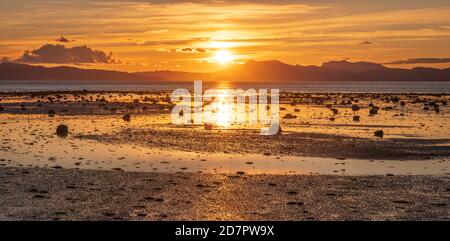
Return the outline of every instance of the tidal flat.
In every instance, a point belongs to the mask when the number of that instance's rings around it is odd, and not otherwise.
[[[217,120],[210,126],[198,125],[173,125],[169,116],[175,103],[170,102],[170,92],[106,92],[69,91],[65,92],[21,92],[0,94],[0,130],[2,137],[0,145],[0,220],[100,220],[107,219],[142,220],[441,220],[449,220],[450,136],[449,95],[408,93],[399,94],[377,93],[305,93],[283,92],[280,97],[281,132],[274,136],[260,136],[259,126],[232,123],[233,113],[218,110]],[[56,134],[57,126],[67,126],[65,135]]]

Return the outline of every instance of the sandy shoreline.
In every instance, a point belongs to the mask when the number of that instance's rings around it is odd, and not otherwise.
[[[24,168],[11,168],[1,167],[0,172],[0,220],[7,220],[450,220],[450,176],[359,176],[355,177],[324,175],[238,175],[183,173],[145,173],[64,169]]]

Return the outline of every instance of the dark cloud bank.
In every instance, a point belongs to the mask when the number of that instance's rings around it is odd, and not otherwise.
[[[56,42],[65,43],[73,42],[76,40],[70,40],[67,38],[63,36],[59,36],[61,37],[55,39]]]
[[[87,46],[81,46],[68,48],[63,45],[58,44],[56,45],[50,44],[46,44],[37,49],[31,51],[27,51],[16,61],[26,63],[37,63],[60,64],[117,64],[121,61],[117,59],[110,53],[108,54],[103,51],[92,49]]]
[[[412,59],[400,60],[384,63],[385,64],[427,64],[446,63],[450,63],[450,58],[414,58]]]

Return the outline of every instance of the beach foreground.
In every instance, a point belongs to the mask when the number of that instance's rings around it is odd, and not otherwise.
[[[172,103],[167,92],[81,92],[3,93],[0,97],[0,133],[3,137],[0,144],[0,220],[450,220],[450,136],[448,104],[450,96],[445,94],[397,94],[283,93],[280,100],[281,132],[274,136],[261,136],[257,126],[229,124],[228,120],[233,112],[219,112],[218,119],[210,129],[203,125],[174,125],[170,118]],[[58,131],[62,127],[65,133]]]
[[[0,219],[5,220],[449,220],[450,176],[352,176],[314,175],[237,175],[186,173],[146,173],[111,171],[32,168],[17,168],[1,167],[0,172],[0,207]]]

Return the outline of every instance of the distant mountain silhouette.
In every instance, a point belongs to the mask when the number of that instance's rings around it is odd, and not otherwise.
[[[341,61],[333,61],[327,62],[322,65],[322,68],[332,70],[344,71],[349,72],[356,73],[373,70],[382,70],[386,69],[386,67],[380,64],[373,63],[367,62],[361,62],[351,63],[347,61],[343,60]]]
[[[62,66],[49,68],[40,66],[12,63],[0,63],[0,80],[54,80],[69,81],[73,80],[100,81],[119,81],[146,82],[150,80],[155,81],[165,81],[167,80],[160,77],[151,78],[131,73],[117,71],[86,69]]]
[[[311,81],[450,81],[450,68],[445,69],[425,68],[403,69],[389,68],[379,64],[367,62],[359,62],[353,63],[346,61],[332,61],[325,63],[321,66],[312,66],[290,65],[274,60],[269,61],[250,61],[244,64],[232,66],[223,70],[208,74],[200,73],[192,73],[165,71],[141,72],[140,75],[144,75],[150,77],[158,76],[170,80],[206,80],[211,81],[224,80],[238,82],[288,82]]]
[[[450,81],[450,68],[444,69],[427,68],[421,67],[409,69],[388,68],[379,64],[367,62],[359,62],[353,63],[346,61],[332,61],[325,63],[321,66],[312,66],[290,65],[274,60],[269,61],[250,61],[244,64],[237,64],[216,72],[210,73],[196,73],[176,71],[154,71],[130,73],[117,71],[83,69],[71,67],[55,67],[51,68],[13,63],[4,63],[0,64],[0,80],[60,80],[64,81],[77,80],[107,81],[148,82],[181,81],[191,81],[196,80],[213,81],[224,80],[236,82],[288,82],[311,81]]]

